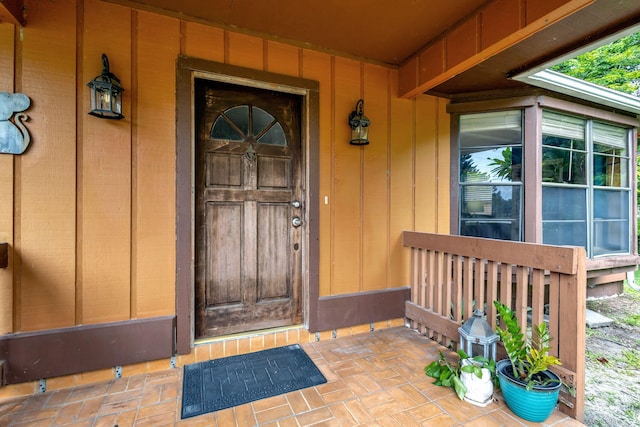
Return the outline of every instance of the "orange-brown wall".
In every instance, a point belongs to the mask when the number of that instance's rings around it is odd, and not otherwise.
[[[320,81],[320,296],[327,296],[408,285],[408,252],[401,245],[402,229],[447,233],[449,229],[449,119],[442,99],[420,95],[410,101],[397,98],[397,70],[128,8],[96,0],[27,0],[27,25],[23,28],[0,22],[0,91],[26,93],[32,101],[27,124],[33,142],[22,156],[0,154],[0,240],[11,244],[9,269],[0,269],[0,333],[34,330],[175,314],[175,88],[177,55],[183,55]],[[124,87],[124,121],[109,121],[88,116],[88,81],[100,73],[102,52],[109,56],[111,71],[120,78]],[[362,148],[349,145],[348,115],[359,98],[365,99],[365,113],[371,120],[370,145]]]

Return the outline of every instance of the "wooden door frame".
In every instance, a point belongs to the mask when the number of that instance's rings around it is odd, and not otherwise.
[[[178,354],[188,354],[194,342],[194,300],[195,296],[194,281],[195,240],[194,219],[195,206],[194,195],[194,115],[193,84],[196,77],[302,95],[302,158],[304,174],[306,233],[303,243],[302,306],[303,324],[312,331],[316,327],[319,289],[319,82],[310,80],[287,76],[189,57],[180,56],[177,61],[176,102],[176,349]]]

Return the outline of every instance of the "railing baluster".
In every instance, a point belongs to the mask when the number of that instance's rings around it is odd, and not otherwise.
[[[523,266],[517,266],[516,271],[516,289],[515,304],[513,309],[518,319],[522,331],[527,331],[527,319],[528,297],[528,268]]]
[[[484,311],[485,294],[484,290],[485,286],[485,263],[483,259],[476,259],[474,268],[475,272],[474,279],[474,292],[475,308]]]
[[[537,325],[544,321],[544,304],[545,306],[544,297],[545,289],[544,278],[544,271],[535,268],[533,271],[531,287],[532,291],[531,311],[532,319],[532,325]]]
[[[551,342],[551,354],[558,356],[559,354],[559,329],[560,307],[560,297],[559,293],[560,285],[560,274],[552,272],[549,275],[548,299],[549,297],[549,327],[550,335],[555,338]]]
[[[475,259],[468,257],[465,260],[464,268],[463,291],[463,320],[470,319],[472,314],[473,308],[473,275],[474,265]]]
[[[495,327],[496,316],[495,311],[493,305],[494,300],[498,299],[498,275],[499,263],[493,261],[489,261],[487,267],[487,290],[486,319],[489,325],[493,328]]]
[[[453,283],[453,295],[452,299],[453,303],[452,312],[453,321],[458,324],[462,324],[462,310],[463,292],[462,281],[463,257],[459,256],[454,256]]]

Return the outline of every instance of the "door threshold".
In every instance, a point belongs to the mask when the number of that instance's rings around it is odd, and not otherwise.
[[[238,339],[249,338],[257,336],[271,334],[304,328],[304,325],[300,324],[299,325],[285,326],[246,332],[242,332],[234,334],[225,335],[217,337],[197,339],[194,342],[194,346],[210,344],[212,343],[234,339]]]

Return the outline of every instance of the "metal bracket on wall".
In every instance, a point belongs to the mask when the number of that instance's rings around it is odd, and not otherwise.
[[[0,268],[7,268],[8,266],[8,250],[9,246],[8,243],[0,243]]]

